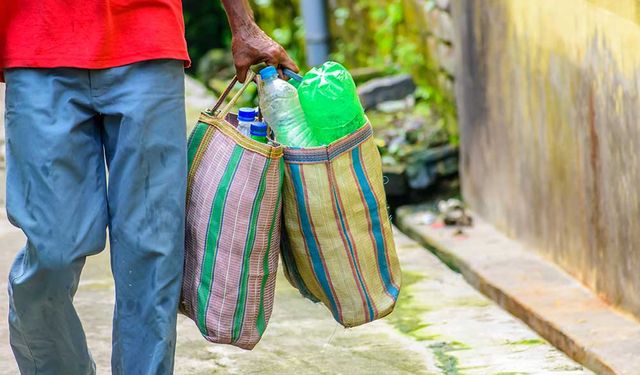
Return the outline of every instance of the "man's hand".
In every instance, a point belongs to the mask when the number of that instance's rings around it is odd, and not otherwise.
[[[299,71],[298,67],[290,58],[282,46],[275,42],[258,27],[253,18],[253,14],[247,0],[222,0],[223,5],[227,13],[232,33],[232,53],[237,76],[240,82],[244,82],[249,68],[253,65],[264,62],[270,65],[280,68],[287,68],[297,72]]]
[[[284,48],[274,41],[268,36],[257,26],[253,27],[255,28],[238,30],[233,33],[232,44],[232,53],[237,75],[240,82],[244,82],[248,69],[253,65],[263,62],[276,67],[284,67],[292,70],[296,72],[299,70],[295,63],[289,57]]]

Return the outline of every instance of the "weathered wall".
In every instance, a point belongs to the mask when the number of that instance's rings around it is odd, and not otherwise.
[[[452,7],[459,50],[456,84],[463,153],[461,165],[464,195],[476,211],[510,235],[526,242],[556,262],[608,300],[640,316],[640,0],[453,0]]]
[[[427,65],[435,71],[435,82],[443,91],[450,91],[453,95],[453,81],[455,72],[454,33],[453,21],[451,15],[451,0],[403,0],[403,4],[405,17],[404,26],[401,30],[419,42],[420,48],[418,50],[427,61]]]

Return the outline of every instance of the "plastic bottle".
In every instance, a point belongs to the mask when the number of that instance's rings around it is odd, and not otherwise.
[[[238,114],[238,123],[237,130],[242,134],[248,137],[250,136],[250,130],[251,126],[255,119],[256,112],[254,108],[244,107],[246,108],[240,108]]]
[[[268,142],[267,137],[267,124],[264,122],[256,122],[251,125],[251,127],[250,134],[252,139],[265,144]]]
[[[339,139],[344,136],[352,133],[361,127],[365,122],[364,111],[359,99],[355,84],[351,75],[345,67],[336,62],[328,61],[318,67],[312,69],[304,75],[303,79],[298,88],[299,100],[309,126],[317,143],[326,145]]]
[[[275,67],[270,66],[260,70],[260,75],[263,82],[262,90],[260,98],[260,107],[264,118],[275,134],[276,140],[283,145],[301,147],[309,147],[317,145],[315,142],[307,123],[299,101],[297,91],[295,87],[283,80],[279,79]]]

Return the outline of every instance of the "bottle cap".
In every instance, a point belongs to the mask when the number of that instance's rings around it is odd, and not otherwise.
[[[278,75],[278,73],[275,67],[273,66],[268,66],[259,71],[261,78],[262,79],[264,80]]]
[[[256,122],[251,125],[250,134],[253,136],[266,136],[267,134],[267,124],[264,122]]]
[[[240,108],[238,114],[238,121],[249,122],[250,122],[254,121],[256,113],[254,108],[244,107],[245,108]]]

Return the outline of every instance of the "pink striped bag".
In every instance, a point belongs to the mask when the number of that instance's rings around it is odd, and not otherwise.
[[[281,190],[283,175],[282,148],[259,143],[240,134],[230,122],[235,122],[233,115],[226,115],[253,78],[251,73],[242,88],[222,110],[218,109],[237,81],[232,82],[211,111],[202,113],[197,125],[191,134],[188,146],[189,173],[188,182],[185,261],[181,303],[181,311],[195,322],[203,336],[211,342],[229,344],[250,350],[257,344],[265,330],[272,310],[280,242]]]

